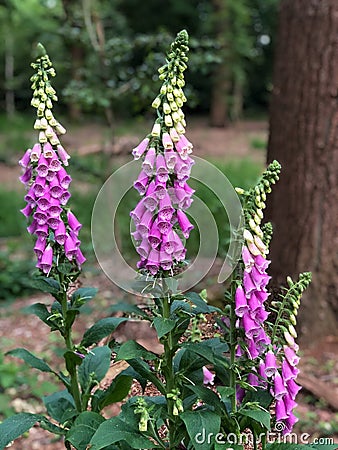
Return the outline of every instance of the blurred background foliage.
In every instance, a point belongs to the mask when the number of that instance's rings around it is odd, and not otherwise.
[[[266,109],[271,83],[272,56],[275,36],[278,0],[171,0],[164,3],[159,0],[81,0],[76,2],[68,0],[1,0],[0,4],[0,32],[2,45],[0,49],[0,66],[1,106],[11,115],[17,110],[25,110],[31,95],[29,83],[31,55],[36,43],[42,41],[54,59],[58,75],[56,84],[65,110],[78,120],[82,114],[103,114],[112,126],[115,114],[130,116],[149,110],[148,106],[158,88],[156,70],[163,62],[163,54],[172,38],[181,29],[186,28],[191,36],[191,56],[187,84],[190,108],[196,112],[207,114],[212,108],[211,102],[217,101],[212,94],[221,72],[226,83],[226,98],[217,100],[226,102],[228,119],[238,119],[245,110]]]

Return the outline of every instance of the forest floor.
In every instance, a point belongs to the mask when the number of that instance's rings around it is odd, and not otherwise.
[[[303,389],[297,398],[298,404],[296,412],[300,419],[295,428],[299,436],[303,433],[309,433],[308,444],[316,439],[334,438],[338,443],[338,336],[328,336],[323,340],[301,348],[301,382]],[[249,158],[264,165],[265,159],[264,145],[267,139],[267,126],[265,122],[249,121],[240,123],[225,130],[209,128],[203,119],[195,119],[189,127],[189,139],[196,144],[194,150],[196,155],[220,159]],[[0,303],[0,356],[7,350],[17,347],[24,347],[50,362],[62,361],[54,356],[62,341],[34,316],[28,315],[24,311],[27,306],[36,302],[47,301],[46,296],[41,294],[24,298],[19,298],[13,302]],[[21,364],[14,374],[13,385],[0,394],[0,413],[10,408],[16,411],[43,412],[43,408],[38,400],[39,395],[48,395],[53,392],[54,382],[47,374],[27,375],[27,370]],[[94,265],[89,272],[85,270],[81,280],[83,285],[99,287],[98,297],[76,323],[75,336],[81,336],[86,328],[97,320],[106,316],[105,311],[118,300],[127,299],[126,294],[121,291]],[[80,155],[99,151],[97,144],[105,131],[98,125],[91,126],[76,127],[68,132],[64,141],[67,148],[76,148]],[[54,440],[52,435],[36,426],[30,432],[28,436],[17,440],[11,447],[14,450],[64,450],[63,444]],[[17,187],[18,167],[0,164],[0,178],[3,186],[13,190]],[[142,133],[131,136],[125,135],[118,138],[114,147],[107,150],[117,154],[126,153],[125,149],[136,145]],[[142,329],[136,338],[144,346],[153,349],[157,343],[151,331]],[[129,338],[135,338],[134,329],[122,328],[115,336],[122,341]],[[4,360],[0,359],[0,376],[14,359],[6,356]],[[107,409],[107,416],[118,413],[118,407]],[[32,382],[36,384],[34,389],[28,385]]]

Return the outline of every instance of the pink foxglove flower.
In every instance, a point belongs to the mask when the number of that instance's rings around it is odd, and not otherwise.
[[[203,375],[203,384],[207,385],[208,384],[212,385],[214,384],[214,380],[215,376],[211,371],[204,366],[202,367]]]
[[[25,184],[27,191],[25,198],[27,205],[20,211],[31,221],[27,228],[28,232],[36,237],[34,249],[37,259],[37,267],[48,276],[54,265],[68,260],[78,268],[84,263],[85,259],[79,247],[78,232],[82,226],[67,205],[70,195],[68,189],[72,179],[64,167],[68,165],[69,155],[61,145],[58,136],[65,133],[65,129],[58,123],[51,112],[53,106],[52,102],[57,100],[54,89],[50,89],[50,78],[56,74],[48,57],[44,51],[33,66],[36,71],[32,78],[34,93],[32,105],[37,108],[37,118],[34,128],[39,131],[39,139],[32,148],[27,150],[19,163],[26,170],[19,180]]]
[[[141,258],[137,265],[138,267],[154,276],[163,275],[168,271],[172,275],[173,271],[181,268],[186,252],[182,239],[187,238],[193,227],[183,210],[188,208],[192,201],[193,190],[187,184],[194,161],[188,156],[192,151],[192,145],[184,135],[185,131],[184,115],[181,109],[183,102],[182,98],[172,97],[171,93],[176,87],[177,79],[183,81],[183,72],[187,64],[182,64],[186,58],[188,34],[184,31],[179,33],[175,41],[172,45],[169,60],[162,70],[160,78],[164,81],[159,96],[153,101],[153,107],[157,109],[157,118],[151,132],[132,152],[134,159],[142,159],[142,169],[137,179],[134,183],[134,187],[143,197],[138,204],[130,214],[136,228],[136,234],[142,239],[136,240],[136,250]]]

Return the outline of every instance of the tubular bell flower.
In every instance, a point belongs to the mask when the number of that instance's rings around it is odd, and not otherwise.
[[[37,108],[37,118],[33,127],[39,131],[39,138],[32,148],[27,150],[19,163],[24,168],[24,173],[19,179],[26,186],[27,192],[25,199],[28,205],[20,211],[31,221],[27,229],[29,233],[37,237],[34,249],[38,260],[36,266],[44,273],[48,275],[57,261],[61,263],[67,259],[79,269],[85,260],[80,250],[80,242],[78,238],[78,233],[82,225],[66,205],[71,195],[68,190],[71,179],[65,168],[68,164],[69,155],[61,145],[58,136],[67,132],[64,128],[54,117],[52,112],[53,102],[58,100],[50,83],[50,77],[55,77],[55,71],[49,58],[43,46],[39,43],[38,50],[40,54],[32,66],[37,72],[31,77],[33,93],[32,106]]]
[[[187,184],[194,161],[188,156],[192,151],[192,145],[184,135],[186,125],[181,107],[186,100],[182,88],[185,84],[183,73],[187,66],[188,36],[187,31],[181,31],[177,36],[171,47],[166,64],[159,69],[159,77],[163,82],[160,93],[151,105],[157,110],[157,119],[150,132],[132,152],[135,160],[142,158],[142,169],[137,179],[134,183],[134,187],[143,197],[130,214],[136,228],[133,236],[141,236],[141,240],[136,241],[136,250],[141,258],[137,266],[155,276],[164,272],[176,270],[180,268],[185,257],[186,250],[181,239],[188,238],[193,226],[183,211],[191,205],[193,190]]]

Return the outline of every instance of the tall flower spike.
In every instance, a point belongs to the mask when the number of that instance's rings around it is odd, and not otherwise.
[[[184,30],[177,34],[175,41],[171,45],[166,64],[159,69],[159,77],[163,82],[159,94],[151,104],[157,111],[157,118],[150,132],[132,152],[134,159],[142,159],[142,171],[133,185],[143,197],[131,213],[136,229],[136,233],[143,237],[136,249],[141,258],[137,265],[141,270],[154,276],[164,274],[169,271],[169,275],[179,271],[183,265],[186,252],[181,239],[187,238],[193,227],[184,211],[191,205],[193,191],[187,183],[194,160],[188,156],[192,151],[192,145],[184,135],[186,124],[182,107],[186,99],[182,89],[185,83],[183,73],[187,67],[188,39],[188,33]]]
[[[34,235],[37,239],[34,249],[37,256],[37,267],[48,276],[57,264],[68,261],[79,270],[85,259],[80,249],[80,242],[77,235],[82,226],[66,204],[71,196],[68,189],[71,181],[66,169],[70,157],[60,143],[59,136],[66,132],[65,128],[56,120],[52,112],[53,102],[57,101],[56,92],[52,86],[50,80],[56,74],[51,62],[43,46],[38,43],[37,50],[38,55],[36,61],[31,64],[36,73],[31,77],[33,96],[31,104],[37,111],[34,127],[38,133],[38,141],[34,145],[32,149],[28,149],[19,163],[24,168],[24,173],[20,178],[27,190],[25,198],[27,205],[21,212],[29,219],[30,223],[27,229],[30,234]]]

